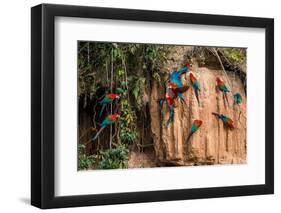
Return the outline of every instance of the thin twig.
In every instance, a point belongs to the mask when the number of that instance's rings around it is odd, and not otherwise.
[[[231,85],[229,80],[228,77],[227,73],[226,72],[220,57],[216,49],[214,48],[211,49],[214,51],[214,52],[219,61],[225,76],[227,81],[227,84],[230,86]],[[233,92],[232,87],[230,92],[232,93],[233,96]]]
[[[110,91],[112,94],[112,88],[113,84],[112,86],[113,80],[113,49],[112,47],[111,56],[111,74],[110,78],[111,76],[110,87]],[[110,142],[109,146],[110,144],[110,150],[112,147],[112,125],[110,125]],[[112,114],[113,108],[112,103],[111,101],[110,108],[110,114]]]

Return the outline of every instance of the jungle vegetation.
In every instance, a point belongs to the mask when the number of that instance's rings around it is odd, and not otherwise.
[[[79,130],[78,159],[78,170],[91,169],[101,169],[128,168],[129,146],[135,146],[140,150],[144,148],[153,146],[153,141],[150,136],[150,123],[149,102],[147,94],[150,94],[152,82],[155,82],[164,87],[168,77],[167,73],[161,72],[165,63],[169,58],[169,54],[174,51],[177,46],[171,45],[147,44],[111,43],[107,43],[80,41],[78,43],[78,92],[79,114]],[[225,48],[193,47],[186,57],[187,62],[196,62],[200,66],[206,66],[214,64],[221,66],[225,69],[236,73],[245,84],[246,90],[246,49],[240,48]],[[92,144],[90,136],[98,130],[100,124],[107,114],[111,114],[115,112],[119,112],[121,116],[117,123],[104,130],[96,143]],[[121,95],[120,100],[109,105],[101,116],[99,115],[100,107],[98,103],[107,93],[117,93]]]

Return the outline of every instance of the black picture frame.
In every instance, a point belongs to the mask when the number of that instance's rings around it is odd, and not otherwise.
[[[104,8],[98,7],[73,6],[46,4],[42,4],[31,8],[31,125],[31,204],[43,209],[50,208],[69,207],[114,204],[146,202],[178,200],[204,198],[215,198],[220,197],[270,194],[274,193],[274,19],[247,17],[214,15],[170,12]],[[55,102],[54,97],[55,93],[54,76],[54,52],[55,48],[54,43],[54,21],[57,16],[69,17],[92,18],[154,22],[174,23],[241,27],[260,28],[265,29],[266,35],[266,39],[265,58],[266,62],[265,67],[266,76],[265,80],[266,90],[266,108],[265,113],[266,117],[265,132],[265,184],[257,185],[235,186],[230,186],[209,188],[187,189],[155,191],[86,195],[61,196],[57,198],[54,194],[55,184],[54,179],[55,175],[54,166],[54,152],[55,110],[54,106]]]

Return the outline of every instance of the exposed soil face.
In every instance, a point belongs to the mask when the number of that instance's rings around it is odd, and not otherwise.
[[[215,57],[214,62],[212,66],[204,67],[199,67],[195,64],[191,70],[198,79],[201,91],[199,95],[200,105],[197,101],[189,77],[189,72],[181,76],[182,83],[191,87],[183,95],[186,104],[182,104],[177,98],[174,117],[174,121],[167,129],[164,125],[168,119],[169,115],[169,111],[165,103],[161,111],[159,103],[159,99],[164,97],[165,93],[165,86],[161,85],[154,80],[145,90],[142,98],[144,103],[147,107],[147,114],[150,116],[146,118],[147,124],[138,130],[143,137],[137,144],[141,144],[144,148],[130,147],[129,158],[128,164],[129,168],[135,168],[163,166],[178,166],[224,164],[238,164],[246,163],[247,159],[247,139],[246,106],[247,100],[243,83],[233,72],[228,72],[226,76]],[[94,150],[102,150],[108,148],[106,144],[107,140],[98,139],[97,144],[87,143],[93,132],[87,129],[92,126],[91,116],[85,112],[80,114],[80,135],[82,143],[87,144],[86,149],[86,153],[95,154]],[[168,60],[163,67],[162,72],[167,74],[181,67],[188,61],[187,56],[190,55],[191,48],[187,46],[185,47],[178,47],[169,55]],[[227,85],[231,91],[228,95],[229,106],[223,96],[222,92],[216,89],[216,77],[220,77]],[[232,119],[236,127],[233,131],[223,125],[222,121],[212,114],[212,112],[226,115]],[[199,119],[203,121],[202,125],[196,133],[186,143],[192,123],[195,119]],[[238,92],[242,95],[242,105],[233,105],[233,94]],[[103,134],[104,139],[110,133],[106,129]]]
[[[156,162],[157,160],[153,149],[149,149],[143,150],[132,149],[131,151],[130,149],[129,155],[128,168],[150,168],[158,166],[156,164]]]
[[[183,104],[176,100],[176,106],[173,124],[166,128],[163,124],[168,120],[169,114],[168,108],[164,105],[162,112],[157,101],[160,98],[164,97],[165,90],[155,82],[152,86],[150,100],[151,128],[155,152],[157,160],[164,164],[183,165],[225,164],[242,163],[246,163],[247,148],[246,135],[246,96],[243,85],[240,79],[233,74],[229,73],[227,77],[222,70],[212,70],[205,67],[201,67],[193,66],[192,71],[196,76],[199,82],[201,88],[200,95],[200,105],[197,101],[192,87],[186,92],[183,95],[187,105]],[[216,90],[216,78],[219,77],[227,83],[229,80],[230,93],[228,93],[229,107],[221,92]],[[237,128],[233,130],[228,129],[223,125],[222,121],[212,114],[212,112],[226,115],[233,120]],[[192,123],[194,119],[199,119],[203,121],[202,125],[196,133],[191,138],[188,143],[186,142]],[[239,92],[242,96],[243,103],[239,106],[237,105],[233,106],[233,93]],[[170,60],[165,68],[172,71],[174,67],[181,67],[180,63],[184,61],[184,56],[181,60],[176,60],[178,64],[174,64]],[[191,85],[189,78],[189,73],[182,76],[182,81],[184,85]],[[178,57],[185,54],[176,54]]]

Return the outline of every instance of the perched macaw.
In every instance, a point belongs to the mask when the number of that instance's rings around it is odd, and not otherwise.
[[[119,94],[109,93],[110,94],[106,94],[104,98],[99,102],[100,106],[101,104],[102,106],[99,116],[101,116],[103,112],[105,107],[106,107],[106,105],[111,103],[115,100],[120,98],[120,95]]]
[[[168,127],[171,122],[172,124],[174,117],[175,99],[181,94],[186,91],[187,91],[189,87],[188,86],[184,86],[180,88],[176,88],[178,87],[173,83],[169,82],[167,85],[167,89],[166,91],[165,98],[164,99],[160,99],[159,102],[162,109],[163,104],[166,103],[169,109],[169,118],[166,124],[166,127]]]
[[[160,99],[159,102],[162,109],[164,103],[166,103],[169,109],[169,118],[166,124],[166,126],[167,128],[172,121],[173,123],[174,115],[175,102],[174,99],[176,98],[176,94],[173,92],[172,87],[171,89],[169,85],[168,87],[165,95],[165,98],[164,99]]]
[[[177,88],[179,88],[183,87],[181,80],[181,75],[189,71],[189,70],[192,66],[192,64],[186,64],[184,67],[176,71],[171,72],[169,76],[169,81],[170,83],[174,83],[175,84]],[[183,97],[181,93],[178,94],[178,95],[182,102],[183,101],[184,101]]]
[[[173,98],[173,99],[177,99],[175,98],[180,97],[181,102],[185,103],[185,100],[183,98],[182,93],[186,92],[189,88],[189,86],[176,87],[178,86],[174,83],[170,82],[167,85],[167,91],[169,92],[169,96]]]
[[[237,104],[238,105],[242,103],[242,98],[241,94],[237,92],[237,93],[234,94],[233,99],[234,97],[234,101],[233,105]]]
[[[198,80],[196,78],[193,74],[194,73],[190,73],[190,78],[192,85],[192,86],[194,90],[194,91],[198,104],[200,104],[199,97],[199,93],[200,89]]]
[[[216,79],[217,88],[221,91],[223,92],[223,96],[226,100],[229,106],[229,104],[227,94],[227,92],[231,92],[229,90],[223,81],[218,77]]]
[[[190,130],[190,132],[186,141],[187,143],[191,137],[199,128],[202,124],[204,122],[201,120],[194,120]]]
[[[234,124],[234,121],[228,117],[222,114],[220,114],[212,112],[212,114],[216,116],[220,119],[222,120],[223,124],[227,127],[232,130],[236,128]]]
[[[92,138],[92,142],[93,142],[97,139],[99,135],[102,131],[103,129],[112,124],[116,122],[120,116],[120,114],[116,113],[115,114],[111,114],[109,115],[102,121],[100,130],[96,133],[96,135]]]

